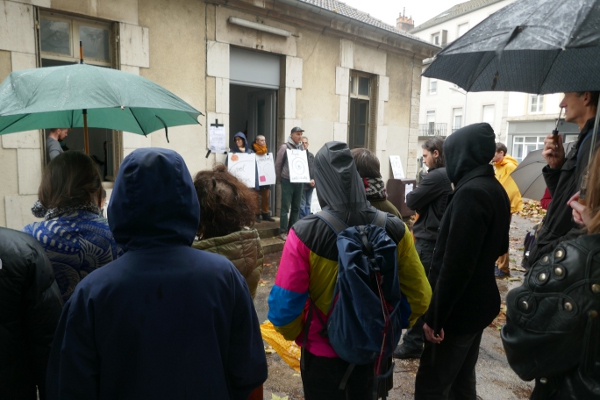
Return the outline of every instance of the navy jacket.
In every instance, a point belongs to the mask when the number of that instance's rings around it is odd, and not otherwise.
[[[233,264],[224,257],[191,248],[199,221],[199,204],[190,174],[181,156],[168,149],[147,148],[134,151],[122,163],[108,210],[109,223],[116,241],[126,252],[122,257],[93,272],[81,282],[65,306],[55,337],[48,372],[48,399],[246,399],[252,390],[264,382],[267,376],[267,365],[257,317],[247,285]]]

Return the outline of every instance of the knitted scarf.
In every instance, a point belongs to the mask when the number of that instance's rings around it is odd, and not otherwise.
[[[366,190],[367,199],[386,199],[387,196],[385,186],[383,180],[380,178],[363,178],[363,182]]]
[[[257,155],[263,155],[267,153],[268,152],[267,147],[266,145],[260,145],[255,142],[253,145],[252,144],[254,150]]]
[[[44,218],[46,221],[57,217],[64,214],[70,214],[77,210],[81,210],[88,211],[97,215],[101,215],[101,210],[96,204],[92,203],[70,207],[58,208],[47,209],[43,206],[39,200],[36,200],[31,210],[33,215],[39,218]]]

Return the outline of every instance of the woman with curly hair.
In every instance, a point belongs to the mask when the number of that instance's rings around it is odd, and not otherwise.
[[[32,223],[24,227],[23,231],[31,235],[40,242],[51,262],[63,301],[67,301],[80,281],[94,270],[118,258],[123,252],[117,245],[109,228],[107,220],[101,216],[101,209],[103,189],[101,175],[94,161],[88,155],[75,151],[69,151],[60,154],[49,163],[44,171],[38,193],[38,200],[32,210],[35,216],[44,218],[44,221]]]
[[[254,299],[263,266],[263,252],[258,231],[252,228],[255,222],[255,216],[259,212],[257,193],[246,186],[234,176],[228,172],[225,165],[219,164],[212,170],[199,171],[195,177],[194,183],[200,204],[200,222],[197,234],[198,239],[193,244],[194,248],[221,254],[230,260],[246,279],[252,296]]]

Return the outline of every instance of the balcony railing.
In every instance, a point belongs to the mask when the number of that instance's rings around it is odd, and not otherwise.
[[[442,136],[446,137],[448,134],[447,123],[430,123],[428,124],[419,124],[419,136]]]

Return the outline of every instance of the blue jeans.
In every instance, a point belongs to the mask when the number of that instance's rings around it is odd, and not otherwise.
[[[300,204],[302,196],[302,190],[305,183],[291,183],[289,179],[281,178],[281,190],[282,194],[281,199],[280,222],[280,233],[287,233],[288,231],[298,219],[299,215]]]
[[[312,196],[314,189],[315,188],[311,188],[309,189],[304,189],[302,193],[302,197],[300,205],[299,216],[300,220],[301,219],[311,214],[311,204]]]

